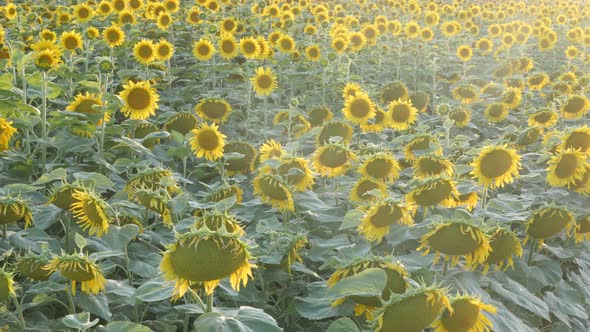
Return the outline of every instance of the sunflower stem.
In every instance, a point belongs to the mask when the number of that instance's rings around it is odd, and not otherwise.
[[[188,313],[186,313],[184,317],[183,328],[183,332],[188,332],[189,330],[189,323],[190,317]]]
[[[263,98],[264,102],[263,103],[263,107],[264,121],[263,128],[267,128],[265,131],[266,135],[265,138],[269,137],[268,136],[268,130],[270,130],[267,127],[268,121],[268,112],[267,108],[268,100],[267,102],[267,98],[266,94]]]
[[[69,306],[70,314],[76,314],[76,309],[73,298],[72,293],[70,287],[66,287],[66,290],[65,290]]]
[[[206,302],[206,312],[212,312],[213,308],[213,292],[210,293],[212,294],[207,295]]]
[[[23,310],[21,304],[16,297],[15,295],[11,296],[11,297],[17,312],[18,316],[19,323],[23,331],[26,331],[26,325],[25,320],[23,314]]]
[[[444,260],[443,266],[442,269],[442,276],[445,277],[448,271],[448,260]]]
[[[530,266],[532,264],[533,256],[535,249],[535,248],[537,244],[537,240],[533,240],[532,242],[531,240],[531,246],[528,254],[527,261],[527,265],[529,265]]]
[[[7,237],[7,224],[3,224],[2,231],[2,236],[5,241]]]
[[[42,174],[46,172],[47,152],[47,147],[46,143],[47,139],[47,90],[47,75],[45,71],[42,71],[41,93],[42,105],[41,113],[42,119],[41,118],[42,134],[42,141],[41,143],[42,147]]]
[[[71,224],[69,219],[68,217],[64,224],[65,239],[65,243],[66,253],[68,253],[69,254],[71,250],[70,237]]]

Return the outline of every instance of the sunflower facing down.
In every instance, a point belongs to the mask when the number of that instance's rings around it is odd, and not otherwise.
[[[452,310],[448,309],[444,310],[440,318],[433,324],[434,332],[466,332],[470,331],[485,332],[489,332],[493,330],[493,324],[482,312],[495,314],[497,310],[494,306],[482,302],[474,297],[465,295],[456,297],[450,300]]]
[[[483,274],[488,272],[491,265],[495,265],[497,270],[503,269],[504,271],[510,267],[513,267],[513,256],[518,257],[522,256],[523,252],[521,244],[516,234],[509,230],[502,228],[498,228],[490,237],[489,243],[491,248],[491,251],[484,264]]]
[[[538,245],[540,249],[544,243],[544,240],[558,234],[564,229],[568,234],[575,225],[575,220],[571,212],[566,209],[566,208],[554,206],[548,206],[550,207],[541,208],[533,212],[533,213],[526,222],[526,231],[528,236],[525,243],[531,238],[539,241]]]
[[[470,212],[476,207],[479,200],[479,196],[477,192],[469,192],[467,193],[458,195],[455,199],[455,206],[465,206],[466,209]]]
[[[365,177],[372,178],[372,179],[389,183],[393,183],[399,176],[400,168],[399,164],[393,157],[390,153],[382,152],[384,153],[378,153],[366,159],[359,169],[359,173],[360,173]]]
[[[280,158],[284,156],[286,152],[285,152],[281,143],[277,142],[272,139],[268,140],[260,146],[260,155],[259,159],[260,163],[275,158]]]
[[[586,240],[590,239],[590,215],[584,215],[580,217],[577,220],[576,226],[574,231],[576,243]]]
[[[581,95],[571,95],[561,109],[561,112],[565,119],[579,119],[590,110],[590,102],[585,96]]]
[[[416,135],[413,139],[408,142],[404,148],[404,156],[407,161],[413,161],[420,156],[429,154],[436,155],[442,155],[442,147],[438,139],[432,135],[426,134],[421,135]]]
[[[384,104],[388,104],[391,102],[399,100],[405,101],[410,98],[410,93],[408,87],[402,82],[398,81],[394,82],[388,84],[381,89],[380,94],[380,102]]]
[[[351,166],[352,161],[356,160],[356,156],[349,148],[335,144],[327,144],[317,149],[314,155],[312,165],[315,170],[323,176],[334,177],[344,174]]]
[[[450,259],[450,266],[452,267],[458,264],[460,258],[465,257],[466,266],[469,270],[485,263],[491,251],[489,239],[482,229],[472,224],[460,221],[451,221],[438,224],[433,230],[423,236],[420,240],[421,245],[416,250],[424,250],[423,256],[428,254],[431,251],[435,251],[435,257],[432,264],[437,263],[442,253],[446,261]]]
[[[271,94],[278,87],[277,78],[271,68],[258,67],[255,72],[256,75],[250,79],[251,83],[256,94],[263,96],[267,96]]]
[[[479,92],[477,88],[473,85],[469,84],[465,85],[465,84],[457,87],[452,90],[452,96],[457,100],[463,104],[469,104],[474,102],[479,99]]]
[[[590,153],[590,129],[586,126],[573,129],[563,136],[562,140],[563,142],[562,149],[572,149],[577,150],[584,153]]]
[[[324,124],[321,129],[316,138],[316,145],[321,146],[327,144],[336,139],[341,143],[348,144],[354,133],[353,127],[348,123],[344,121],[338,120],[333,120]]]
[[[12,128],[12,122],[10,121],[5,120],[4,118],[0,118],[0,152],[4,151],[9,149],[9,143],[11,139],[13,136],[17,131],[13,126]]]
[[[292,185],[298,191],[303,192],[311,188],[315,182],[314,179],[313,174],[308,165],[308,161],[300,157],[293,157],[291,158],[286,158],[281,160],[281,163],[278,168],[274,169],[267,165],[260,168],[260,173],[270,173],[279,175],[288,183]]]
[[[91,294],[97,294],[105,289],[106,284],[106,280],[100,268],[95,261],[90,259],[81,253],[75,253],[73,254],[66,254],[53,258],[45,268],[46,270],[53,271],[58,271],[65,277],[71,280],[72,290],[72,294],[76,295],[76,283],[81,282],[81,289],[84,293]]]
[[[79,113],[86,115],[93,115],[98,118],[95,125],[101,126],[103,122],[103,116],[97,116],[103,113],[94,107],[103,105],[101,98],[97,95],[86,92],[85,94],[79,93],[75,98],[66,108],[67,112],[68,111]],[[108,122],[110,118],[110,114],[104,112],[104,120]]]
[[[376,200],[380,198],[384,198],[387,194],[387,187],[385,183],[371,179],[371,178],[364,177],[359,179],[353,187],[349,197],[350,202],[365,203]]]
[[[552,110],[548,109],[542,109],[530,115],[528,122],[529,126],[534,127],[543,128],[541,129],[549,128],[557,124],[558,120],[558,113]]]
[[[181,298],[188,290],[192,284],[202,285],[207,295],[211,294],[223,278],[230,277],[230,284],[234,290],[239,291],[241,284],[245,286],[252,275],[251,269],[257,266],[249,262],[251,255],[247,246],[244,242],[240,241],[237,235],[215,232],[205,229],[201,229],[195,232],[191,232],[176,236],[176,241],[167,247],[160,264],[160,269],[163,273],[166,280],[174,283],[173,300]]]
[[[135,188],[133,194],[134,200],[143,206],[152,211],[160,215],[165,226],[171,229],[174,225],[172,217],[172,212],[169,206],[170,195],[168,194],[166,190],[161,189],[153,190],[146,186],[142,187]]]
[[[88,234],[91,236],[95,234],[100,237],[109,230],[109,219],[106,213],[107,207],[106,202],[96,194],[82,190],[75,190],[72,196],[74,202],[70,205],[70,210],[77,219],[77,223],[81,226],[83,230],[88,230]]]
[[[547,173],[547,181],[551,186],[558,187],[565,186],[569,188],[572,185],[583,178],[588,164],[586,160],[587,158],[586,154],[580,151],[569,148],[559,154],[552,156],[548,164]]]
[[[0,224],[4,225],[14,223],[21,220],[24,220],[26,228],[32,226],[32,214],[30,208],[24,200],[20,198],[14,198],[5,196],[0,198]]]
[[[520,157],[515,150],[504,146],[489,146],[484,148],[475,159],[471,165],[475,168],[469,173],[474,177],[478,179],[479,184],[487,188],[502,188],[505,184],[509,184],[513,182],[515,177],[519,176],[520,162]]]
[[[388,200],[386,199],[371,205],[363,217],[361,223],[358,227],[359,233],[363,235],[367,240],[381,242],[384,236],[389,233],[390,226],[394,224],[405,225],[413,225],[413,220],[412,215],[415,211],[415,207],[410,205]]]
[[[199,116],[208,121],[212,121],[216,123],[221,123],[226,122],[228,118],[232,111],[232,107],[228,102],[223,99],[217,98],[205,98],[200,100],[198,104],[195,107],[195,111]]]
[[[170,132],[175,131],[183,135],[185,135],[196,128],[197,128],[198,124],[198,119],[194,114],[186,112],[178,112],[167,121],[164,125],[163,130]]]
[[[159,96],[154,88],[153,89],[148,81],[140,81],[136,83],[130,81],[128,85],[123,85],[123,91],[119,92],[119,97],[123,100],[124,105],[121,111],[124,115],[131,119],[139,119],[143,120],[148,118],[152,115],[155,115],[155,111],[158,107]]]
[[[454,173],[454,166],[452,162],[444,158],[437,156],[430,156],[422,156],[415,160],[414,165],[414,173],[417,178],[423,178],[435,176],[443,175],[451,177]]]
[[[271,174],[264,174],[260,173],[253,181],[254,195],[259,196],[262,201],[281,211],[293,211],[295,209],[291,191],[287,185],[283,183],[281,179]]]
[[[423,180],[425,181],[406,195],[406,201],[413,204],[426,208],[438,205],[441,205],[445,207],[454,207],[456,204],[456,199],[459,195],[454,181],[446,177],[434,177]]]
[[[237,185],[224,185],[217,189],[207,196],[206,201],[211,202],[219,202],[223,200],[231,197],[235,197],[237,203],[241,203],[243,200],[243,190]]]
[[[229,233],[236,233],[242,236],[246,234],[240,225],[238,220],[233,216],[225,212],[216,211],[210,210],[212,211],[205,211],[202,216],[198,217],[195,222],[194,226],[196,230],[198,230],[204,227],[210,230],[215,231],[222,229]]]
[[[2,267],[0,270],[0,302],[5,301],[11,297],[16,297],[14,277],[12,273],[8,272]]]
[[[374,323],[376,323],[375,332],[415,332],[420,331],[432,325],[445,308],[452,312],[452,307],[446,294],[447,290],[434,285],[432,286],[421,286],[417,288],[409,290],[402,294],[398,295],[393,295],[387,303],[385,303],[378,313]]]
[[[251,168],[252,162],[255,158],[257,153],[256,149],[250,143],[243,141],[236,141],[228,143],[224,147],[224,153],[225,169],[228,176],[232,176],[238,174],[247,174],[251,172]],[[227,156],[231,153],[238,154],[242,156]]]
[[[203,157],[208,160],[216,160],[222,157],[223,155],[225,143],[224,139],[226,136],[219,131],[216,124],[209,125],[203,122],[199,128],[191,131],[195,135],[191,139],[191,147],[197,157],[199,158]]]

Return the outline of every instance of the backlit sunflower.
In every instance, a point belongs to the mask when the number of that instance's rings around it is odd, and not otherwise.
[[[495,103],[491,103],[487,105],[484,111],[484,115],[488,121],[488,122],[493,123],[497,123],[501,122],[508,116],[509,112],[507,105],[501,102],[497,102]]]
[[[198,128],[191,131],[194,135],[191,139],[191,147],[197,157],[199,158],[203,157],[208,160],[217,160],[223,156],[225,142],[223,138],[227,137],[219,131],[216,124],[209,125],[204,123]]]
[[[125,40],[125,34],[123,30],[122,31],[120,27],[114,25],[104,29],[103,34],[103,38],[104,40],[110,48],[114,48],[114,47],[122,45]]]
[[[451,91],[453,98],[464,104],[469,104],[474,102],[479,99],[479,92],[477,88],[473,85],[469,84],[464,84],[455,88]]]
[[[531,238],[537,240],[540,249],[544,243],[544,240],[553,236],[559,233],[564,229],[568,234],[575,225],[573,214],[564,207],[550,206],[548,207],[542,208],[535,210],[527,220],[525,225],[527,234],[528,236],[526,241]]]
[[[349,299],[355,302],[355,306],[354,310],[356,315],[359,316],[365,313],[367,317],[372,318],[373,313],[381,304],[381,299],[387,300],[396,294],[402,294],[409,288],[409,284],[407,280],[409,276],[404,267],[401,263],[395,261],[393,257],[370,256],[356,259],[336,270],[330,277],[326,283],[330,289],[341,280],[352,276],[371,268],[381,268],[386,274],[387,278],[385,287],[380,296],[354,296],[337,299],[331,306],[336,306]]]
[[[256,39],[252,37],[244,37],[240,39],[239,46],[240,51],[245,58],[249,59],[253,59],[257,58],[260,52],[260,46]]]
[[[365,177],[373,179],[380,181],[392,183],[399,177],[400,167],[398,163],[390,153],[378,153],[366,159],[360,167],[359,172]]]
[[[185,135],[194,129],[198,127],[198,119],[194,114],[186,112],[178,112],[165,123],[163,129],[169,132],[175,131],[183,135]]]
[[[563,149],[572,149],[580,151],[584,153],[590,153],[590,129],[586,126],[576,128],[570,131],[564,135],[562,139],[563,143]]]
[[[255,72],[256,75],[250,79],[251,83],[256,94],[263,96],[268,96],[278,87],[277,78],[271,68],[258,67]]]
[[[164,279],[175,282],[173,295],[173,299],[177,299],[183,296],[192,284],[202,285],[206,294],[211,294],[223,278],[230,277],[230,284],[234,290],[239,291],[241,285],[245,286],[252,275],[251,269],[257,267],[248,261],[252,258],[248,246],[235,235],[201,229],[199,231],[176,235],[176,241],[167,247],[160,264],[160,269],[164,274]]]
[[[139,63],[147,65],[154,61],[156,58],[156,51],[155,44],[150,40],[146,39],[142,39],[142,40],[136,43],[133,48],[133,53],[135,58]]]
[[[513,257],[518,257],[522,256],[523,252],[519,238],[510,230],[502,228],[498,228],[490,237],[489,243],[491,248],[491,251],[484,264],[483,274],[487,273],[491,265],[495,265],[497,270],[503,269],[504,271],[510,267],[513,267]]]
[[[454,109],[448,113],[448,117],[449,119],[454,121],[454,125],[458,128],[463,128],[467,127],[471,120],[471,113],[470,109],[464,107],[461,107]]]
[[[452,162],[444,158],[437,156],[430,156],[422,156],[415,160],[414,165],[414,174],[416,178],[423,178],[442,175],[451,177],[454,173],[454,166]]]
[[[107,208],[108,208],[106,202],[96,194],[94,193],[83,190],[75,190],[72,195],[73,201],[70,207],[70,210],[83,230],[88,230],[88,234],[91,236],[95,234],[100,237],[109,230],[109,219],[106,212]]]
[[[514,150],[504,145],[499,146],[488,146],[483,149],[470,165],[475,168],[469,173],[478,180],[479,184],[492,189],[505,186],[503,185],[513,183],[515,177],[519,176],[520,162],[521,157]]]
[[[198,60],[203,61],[207,61],[211,59],[216,51],[213,45],[210,40],[203,38],[200,39],[193,44],[193,54]]]
[[[562,115],[567,119],[576,119],[580,118],[587,113],[590,109],[590,101],[583,95],[573,95],[569,97],[569,98],[562,107],[561,110]]]
[[[32,214],[30,209],[27,203],[23,199],[4,196],[5,197],[0,197],[0,224],[5,225],[13,223],[22,220],[25,222],[25,228],[31,227],[32,223]]]
[[[77,32],[72,30],[72,31],[63,32],[60,37],[60,43],[63,48],[71,52],[75,52],[76,49],[82,49],[83,47],[83,43],[81,34]]]
[[[543,129],[553,127],[558,121],[558,113],[552,110],[548,109],[542,109],[534,113],[529,116],[528,121],[529,126],[534,127],[542,128]]]
[[[395,101],[400,100],[405,101],[409,99],[410,95],[409,90],[403,82],[398,81],[394,82],[388,84],[381,89],[380,94],[380,102],[384,104],[388,104]]]
[[[17,131],[12,125],[12,122],[7,120],[3,118],[0,118],[0,152],[4,151],[9,149],[9,144],[11,139]]]
[[[366,93],[359,91],[353,96],[351,96],[345,99],[343,111],[344,117],[349,121],[353,123],[362,125],[367,123],[369,119],[373,118],[375,115],[375,108],[374,104]]]
[[[266,174],[260,173],[253,181],[253,189],[254,195],[259,196],[262,201],[281,211],[293,211],[295,209],[291,191],[281,178],[271,174]]]
[[[474,297],[465,295],[456,297],[450,300],[451,305],[451,309],[444,310],[440,318],[433,324],[434,332],[466,332],[470,331],[485,332],[489,332],[493,330],[493,324],[482,312],[484,311],[488,313],[495,314],[497,310],[494,306],[482,302]]]
[[[552,156],[548,163],[547,174],[547,181],[551,186],[558,187],[564,186],[568,187],[583,178],[585,172],[588,165],[587,159],[587,155],[583,152],[569,148],[564,150],[560,154]]]
[[[97,95],[86,92],[85,94],[79,93],[75,98],[66,108],[67,112],[68,111],[79,113],[92,116],[96,118],[96,125],[101,126],[103,122],[103,116],[101,111],[94,108],[94,107],[103,105],[101,98]],[[105,112],[104,116],[104,120],[108,122],[110,118],[110,114]]]
[[[461,221],[447,221],[449,222],[440,223],[431,231],[423,236],[420,240],[421,245],[416,250],[424,250],[423,255],[427,255],[430,251],[435,251],[434,265],[438,262],[440,255],[444,256],[445,260],[450,260],[450,267],[455,266],[459,261],[461,257],[465,257],[466,266],[468,269],[483,265],[491,252],[491,248],[489,242],[489,238],[481,228],[475,225]]]
[[[414,189],[406,195],[406,201],[410,204],[420,206],[426,208],[432,207],[437,205],[441,205],[445,207],[454,207],[456,204],[456,199],[459,195],[454,181],[446,177],[433,177],[426,179]]]
[[[370,208],[366,211],[358,228],[359,233],[363,235],[367,240],[381,242],[384,236],[388,234],[390,230],[390,226],[394,224],[403,225],[411,225],[414,223],[412,216],[415,210],[414,206],[386,199],[375,203],[371,204]]]
[[[136,83],[129,81],[129,85],[123,85],[123,91],[119,92],[119,97],[124,101],[124,105],[121,111],[124,115],[131,119],[146,119],[155,114],[155,111],[158,106],[159,96],[154,88],[153,89],[148,81],[140,81]]]
[[[220,39],[218,43],[219,53],[222,58],[227,59],[231,59],[237,56],[239,51],[239,47],[237,41],[233,35],[223,35]]]
[[[320,147],[315,151],[312,164],[313,168],[321,175],[329,177],[335,177],[344,174],[351,166],[352,161],[356,160],[356,155],[348,148],[344,146],[335,144],[327,144]]]
[[[389,103],[388,108],[386,120],[386,125],[391,128],[398,131],[403,131],[409,129],[414,123],[417,119],[418,110],[412,106],[412,102],[408,100],[404,102],[401,98],[396,100]]]
[[[217,123],[222,123],[226,121],[232,112],[232,106],[223,99],[215,98],[206,98],[200,100],[198,104],[195,107],[195,111],[199,116],[205,120],[210,121]]]
[[[393,295],[388,302],[384,303],[375,320],[376,325],[375,332],[409,332],[420,331],[432,325],[444,309],[453,311],[446,293],[446,289],[435,286],[422,286],[407,291],[400,295]]]
[[[51,271],[58,271],[65,277],[71,280],[72,294],[76,295],[76,283],[81,282],[81,289],[84,293],[91,294],[97,294],[105,289],[106,284],[106,280],[100,268],[95,261],[90,259],[82,253],[76,253],[72,254],[65,254],[53,258],[45,268]]]

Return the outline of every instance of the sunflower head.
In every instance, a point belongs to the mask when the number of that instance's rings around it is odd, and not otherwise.
[[[164,126],[164,130],[170,132],[175,131],[183,135],[185,135],[196,128],[197,128],[198,124],[198,119],[194,114],[186,112],[178,112],[167,121]]]
[[[43,281],[47,280],[53,271],[44,268],[50,263],[50,258],[47,251],[43,251],[40,255],[29,253],[23,256],[19,257],[16,264],[16,268],[19,274],[27,277],[33,280]]]
[[[435,332],[465,332],[472,331],[489,332],[493,330],[493,325],[489,319],[482,313],[484,311],[491,314],[496,313],[496,307],[482,302],[474,297],[465,295],[463,296],[457,296],[450,301],[451,309],[444,310],[439,320],[437,320],[433,326]]]
[[[505,146],[491,146],[485,147],[471,165],[475,168],[470,172],[478,181],[482,186],[492,188],[502,187],[506,184],[510,184],[514,181],[514,177],[518,176],[520,167],[520,157],[515,150]]]
[[[410,97],[409,89],[407,87],[403,82],[397,81],[388,84],[381,89],[380,94],[380,102],[383,104],[388,104],[391,102],[399,100],[405,101],[409,99]]]
[[[61,63],[61,59],[59,55],[55,51],[51,49],[43,49],[35,53],[35,64],[39,69],[44,70],[48,70],[52,69],[56,67]]]
[[[365,160],[359,169],[359,171],[364,177],[371,178],[375,180],[387,182],[393,182],[399,177],[400,167],[398,163],[391,154],[387,153],[378,153],[371,156]]]
[[[437,138],[431,135],[427,134],[423,134],[421,135],[417,135],[409,141],[406,145],[404,149],[404,156],[407,161],[413,161],[422,155],[432,154],[437,155],[442,155],[442,148]]]
[[[255,76],[251,78],[251,83],[254,90],[258,95],[264,96],[268,96],[278,87],[277,78],[271,68],[258,67],[255,72]]]
[[[224,185],[214,190],[211,194],[207,196],[206,201],[211,202],[218,202],[231,197],[235,197],[237,202],[238,203],[242,202],[243,196],[243,190],[239,186],[235,185]]]
[[[236,141],[227,143],[224,148],[224,153],[225,169],[228,175],[232,176],[236,174],[245,174],[250,173],[251,169],[251,165],[253,161],[256,157],[257,152],[254,146],[247,142],[243,141]],[[233,153],[237,156],[229,155]]]
[[[336,144],[328,144],[323,146],[322,146],[316,150],[313,159],[312,165],[315,170],[322,175],[329,177],[335,177],[344,174],[351,166],[352,161],[356,160],[356,155],[348,148],[344,146]]]
[[[479,90],[474,85],[468,84],[464,84],[458,86],[452,90],[452,95],[455,99],[464,104],[469,104],[474,102],[479,99]]]
[[[389,103],[386,121],[386,125],[391,128],[398,131],[403,131],[409,129],[413,125],[417,118],[418,109],[414,107],[410,99],[406,100],[398,99]]]
[[[63,32],[61,36],[60,37],[60,41],[61,45],[64,49],[74,53],[76,49],[81,49],[83,46],[82,38],[81,34],[75,31],[70,31],[68,32]]]
[[[179,190],[173,173],[169,170],[164,168],[157,167],[155,168],[146,168],[140,172],[128,181],[125,187],[125,190],[128,194],[130,200],[132,198],[136,190],[139,189],[145,188],[156,191],[162,189],[166,190],[169,195],[171,195]]]
[[[327,144],[339,139],[339,143],[347,144],[353,136],[354,130],[352,126],[346,122],[337,120],[333,120],[328,122],[323,125],[316,139],[316,145],[321,146]]]
[[[571,149],[579,151],[585,153],[590,153],[590,129],[586,126],[576,128],[564,135],[562,139],[563,143],[562,148],[566,150]]]
[[[266,174],[260,173],[253,181],[254,195],[259,196],[262,201],[281,211],[294,211],[295,209],[291,190],[282,178],[276,176],[271,174]]]
[[[449,176],[453,176],[454,172],[454,166],[452,162],[444,158],[437,156],[433,156],[425,155],[427,156],[422,156],[416,159],[414,163],[414,173],[417,178],[423,178],[442,175]]]
[[[558,155],[551,156],[549,163],[547,178],[547,182],[552,186],[558,187],[563,186],[569,187],[584,177],[588,166],[587,155],[580,151],[569,148],[561,151]]]
[[[384,197],[387,193],[387,188],[386,184],[380,181],[371,179],[371,178],[364,177],[359,179],[352,189],[349,199],[352,202],[360,203],[364,203],[376,200]]]
[[[85,189],[76,184],[68,184],[66,183],[60,187],[56,187],[53,189],[49,199],[48,204],[52,204],[62,209],[66,210],[70,209],[71,204],[75,202],[73,195],[76,190],[80,191]]]
[[[553,127],[558,121],[558,113],[552,110],[548,109],[542,109],[530,115],[528,121],[529,126],[537,127],[543,129]]]
[[[5,120],[4,118],[0,118],[0,152],[7,150],[8,150],[10,141],[14,135],[17,131],[12,125],[12,122],[10,121]]]
[[[413,218],[412,216],[415,211],[415,206],[409,204],[405,204],[388,199],[385,199],[372,204],[363,216],[361,223],[358,227],[358,230],[367,240],[381,242],[384,236],[389,233],[390,226],[394,224],[407,225],[413,225]]]
[[[97,294],[105,289],[106,284],[106,280],[100,268],[95,261],[90,259],[82,253],[75,253],[73,254],[65,254],[53,258],[45,268],[50,271],[58,271],[65,277],[71,280],[72,284],[72,292],[75,296],[76,290],[76,283],[81,282],[81,289],[84,293],[91,294]]]
[[[575,236],[576,242],[580,242],[586,239],[590,238],[590,214],[586,214],[581,216],[577,219],[577,221],[575,229]]]
[[[155,57],[157,60],[164,61],[168,60],[173,57],[174,51],[174,45],[166,40],[161,38],[159,42],[155,44]]]
[[[32,214],[30,209],[27,203],[24,199],[5,196],[0,198],[0,224],[4,225],[14,223],[23,219],[25,223],[25,227],[30,227],[32,224]]]
[[[141,187],[137,188],[134,188],[134,200],[143,206],[152,211],[160,215],[161,215],[164,225],[170,228],[174,226],[171,209],[169,207],[170,196],[168,195],[167,191],[160,189],[155,190],[147,187]]]
[[[198,217],[195,223],[195,229],[199,230],[204,227],[210,230],[214,231],[223,230],[229,233],[237,233],[240,235],[246,234],[235,217],[231,215],[226,212],[216,211],[205,211],[202,215]]]
[[[67,112],[68,111],[79,113],[96,118],[95,124],[99,126],[103,125],[103,120],[108,122],[110,118],[110,114],[106,112],[102,114],[103,112],[97,109],[97,107],[104,105],[101,99],[98,95],[91,93],[85,92],[87,93],[79,93],[75,98],[66,108]]]
[[[98,238],[108,231],[110,221],[107,215],[107,205],[105,201],[96,194],[92,192],[84,190],[75,190],[72,194],[73,203],[71,205],[69,209],[77,220],[77,223],[80,224],[83,230],[88,230],[89,235],[93,235],[96,234]]]
[[[206,61],[210,60],[213,56],[215,52],[215,49],[211,41],[205,38],[201,38],[201,39],[195,42],[193,46],[193,54],[195,58],[201,61]]]
[[[428,327],[432,324],[445,308],[450,311],[453,311],[446,293],[446,289],[440,288],[436,286],[421,286],[421,287],[410,290],[402,294],[392,296],[388,302],[380,309],[375,320],[376,325],[375,332],[398,331],[420,331]]]
[[[528,237],[539,241],[539,248],[543,245],[545,239],[549,238],[559,233],[565,229],[567,234],[571,230],[575,223],[572,213],[565,208],[554,206],[548,206],[550,207],[541,208],[533,212],[526,223],[526,230]]]
[[[159,96],[154,88],[152,88],[149,81],[140,81],[136,83],[129,81],[129,85],[123,85],[123,90],[118,94],[124,102],[124,107],[120,110],[123,114],[131,119],[146,119],[155,114],[155,111],[158,107],[157,103],[159,99]]]
[[[260,169],[261,174],[269,172],[280,175],[288,184],[292,185],[298,191],[305,191],[310,188],[314,183],[313,173],[311,172],[306,159],[299,157],[283,158],[278,167],[279,168],[273,169],[267,166]]]
[[[219,131],[216,124],[209,125],[204,123],[197,129],[191,130],[194,135],[191,141],[191,146],[195,154],[199,158],[203,157],[209,160],[216,160],[222,157],[224,149],[226,136]]]
[[[114,48],[114,47],[122,45],[125,40],[125,34],[123,30],[119,27],[115,25],[108,27],[103,31],[103,38],[104,40],[110,48]]]
[[[142,144],[147,148],[152,149],[154,145],[160,142],[160,138],[153,138],[143,139],[147,136],[152,133],[159,131],[159,128],[155,125],[149,122],[141,122],[136,125],[130,133],[130,137],[137,139],[141,139],[143,140]]]
[[[248,246],[238,238],[237,234],[230,234],[202,229],[178,235],[174,243],[168,245],[160,264],[160,269],[164,274],[164,278],[175,283],[173,298],[177,299],[183,296],[191,285],[196,283],[203,286],[207,294],[211,294],[223,278],[230,277],[230,282],[233,289],[239,290],[241,285],[245,286],[252,275],[251,269],[257,266],[249,262],[251,256]]]
[[[233,58],[237,56],[239,51],[239,46],[234,36],[229,34],[222,35],[222,36],[218,42],[220,56],[228,60]]]
[[[466,264],[467,268],[472,268],[485,263],[491,251],[488,235],[479,227],[471,223],[460,221],[449,221],[436,225],[433,230],[423,236],[420,240],[421,245],[417,250],[425,249],[423,255],[427,254],[431,251],[435,251],[435,256],[434,263],[436,263],[441,255],[445,256],[445,260],[451,259],[451,266],[455,266],[461,257],[465,257]]]
[[[16,297],[15,288],[15,284],[12,273],[6,271],[3,266],[0,270],[0,301],[5,301],[12,297]]]
[[[271,139],[265,142],[265,143],[261,145],[260,149],[260,153],[259,162],[261,163],[268,160],[275,158],[280,158],[284,156],[285,152],[282,145],[278,142]]]
[[[321,126],[326,122],[333,118],[333,114],[329,107],[325,106],[317,106],[312,108],[307,112],[309,119],[309,121],[312,127],[317,127]]]
[[[513,256],[519,257],[522,256],[523,252],[520,241],[514,232],[504,228],[499,227],[491,236],[489,242],[491,249],[491,251],[485,262],[483,273],[487,273],[491,265],[495,265],[497,269],[503,269],[505,270],[513,266]]]

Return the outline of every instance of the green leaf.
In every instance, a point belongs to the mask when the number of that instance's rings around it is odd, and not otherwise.
[[[90,328],[98,323],[99,319],[97,318],[90,322],[90,313],[86,312],[75,314],[70,314],[66,316],[61,320],[64,325],[71,328],[80,330],[84,331]]]
[[[493,291],[506,300],[531,312],[545,319],[550,320],[549,309],[546,303],[531,293],[523,286],[517,282],[506,277],[503,281],[503,284],[490,278],[490,286]]]
[[[262,310],[246,306],[242,306],[237,310],[229,310],[222,313],[218,312],[212,312],[201,315],[194,323],[195,331],[204,332],[278,332],[283,331],[277,324],[273,317],[269,315]]]
[[[145,302],[156,302],[160,301],[167,300],[172,296],[173,286],[164,286],[164,281],[160,279],[154,279],[145,283],[138,288],[130,299],[130,301],[139,300]]]
[[[92,183],[96,188],[103,189],[111,189],[114,187],[114,183],[110,179],[103,175],[99,173],[93,172],[78,172],[73,174],[72,176],[83,183],[88,184]]]
[[[328,290],[328,297],[333,300],[351,296],[380,296],[387,283],[387,275],[383,269],[377,268],[370,268],[354,275],[343,279],[339,281],[332,287]]]
[[[87,242],[85,238],[81,235],[79,233],[75,233],[74,240],[76,244],[76,245],[80,250],[86,247],[87,246]]]
[[[362,218],[365,215],[362,211],[355,209],[351,210],[349,210],[344,217],[343,221],[341,225],[338,230],[343,230],[357,227],[361,222]]]
[[[76,294],[76,300],[78,305],[83,309],[106,320],[111,320],[112,314],[109,308],[109,304],[108,299],[104,293],[100,293],[96,295],[90,294],[85,294],[84,292],[80,292]]]
[[[102,239],[106,242],[111,249],[121,252],[125,252],[125,249],[130,242],[139,234],[139,226],[132,224],[128,224],[121,227],[114,225],[110,225],[108,233],[104,234]]]
[[[334,321],[328,328],[326,332],[360,332],[359,328],[357,326],[352,319],[351,319],[347,317],[343,317]]]
[[[58,283],[51,281],[44,281],[32,285],[27,291],[28,294],[39,294],[64,291],[66,286],[63,284]]]
[[[103,327],[99,327],[96,331],[105,332],[149,332],[154,331],[148,327],[136,323],[124,321],[114,321]]]
[[[62,168],[59,168],[54,170],[47,174],[44,174],[36,181],[31,184],[36,185],[46,184],[55,181],[59,180],[64,179],[67,177],[67,173],[66,169]]]

